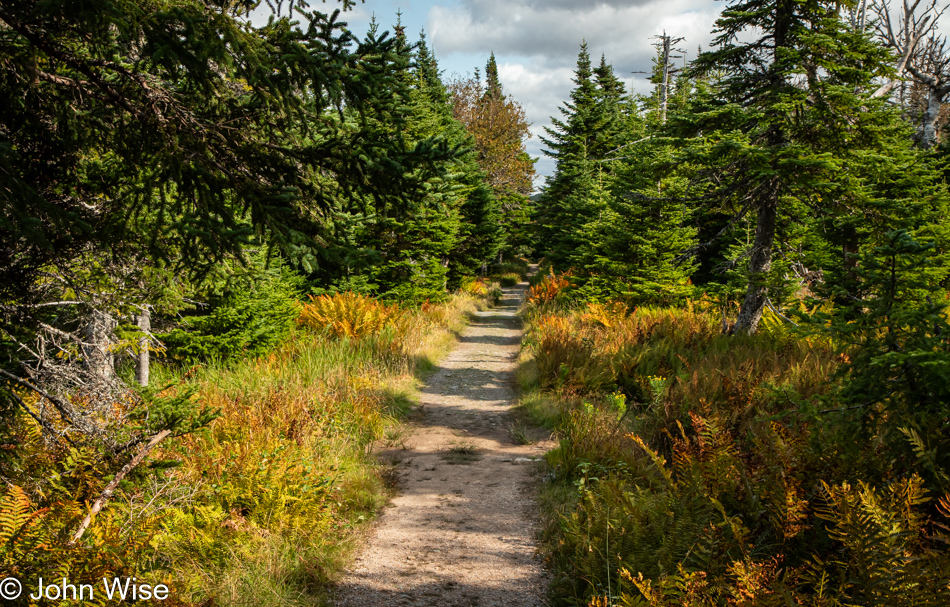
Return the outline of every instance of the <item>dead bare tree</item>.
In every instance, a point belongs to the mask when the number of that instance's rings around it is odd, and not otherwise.
[[[41,272],[32,292],[18,300],[0,302],[0,342],[5,361],[0,367],[0,405],[10,404],[0,422],[16,419],[15,408],[38,424],[50,453],[61,451],[63,442],[88,454],[115,473],[72,538],[74,543],[80,538],[97,511],[105,505],[120,482],[166,437],[181,435],[208,422],[212,416],[192,400],[190,391],[178,385],[162,391],[135,390],[116,371],[116,359],[135,357],[136,382],[144,386],[148,381],[148,350],[156,341],[151,332],[150,306],[144,303],[169,286],[168,281],[143,273],[141,259],[110,257],[99,250],[87,249],[74,259],[50,264]]]
[[[937,20],[946,8],[937,9],[937,0],[931,0],[921,8],[922,0],[902,0],[902,9],[900,14],[893,18],[890,0],[872,0],[871,10],[876,15],[875,28],[879,39],[898,53],[898,60],[895,66],[896,78],[888,80],[873,93],[872,97],[885,97],[903,80],[907,72],[907,68],[918,48],[919,42],[935,32]],[[865,25],[863,17],[857,15],[852,20],[863,30]]]
[[[884,97],[890,94],[897,85],[908,79],[926,89],[926,103],[919,117],[915,117],[919,122],[916,138],[921,147],[930,148],[936,143],[939,135],[938,128],[941,107],[950,90],[950,57],[948,57],[946,37],[938,33],[937,26],[939,19],[950,5],[939,6],[935,0],[925,3],[921,0],[903,0],[900,13],[894,16],[889,0],[873,0],[872,11],[876,15],[875,26],[879,39],[898,53],[898,61],[895,67],[896,77],[883,84],[873,93],[871,97]]]
[[[671,73],[678,71],[670,68],[670,58],[682,58],[684,55],[671,55],[671,50],[685,54],[685,51],[673,48],[674,45],[685,40],[682,36],[674,38],[666,34],[665,29],[661,36],[653,36],[660,41],[655,44],[661,56],[661,70],[662,76],[660,92],[660,102],[661,122],[665,124],[667,116],[667,106],[669,94],[669,80]]]
[[[149,306],[142,306],[140,313],[135,316],[136,324],[143,333],[138,342],[138,350],[135,371],[135,380],[139,385],[147,387],[149,383],[150,359],[149,345],[151,328],[151,314]]]
[[[863,32],[866,28],[867,6],[867,0],[861,0],[858,4],[847,7],[847,16],[852,29]]]
[[[939,120],[942,106],[950,91],[950,57],[947,52],[947,38],[942,36],[930,36],[922,46],[914,60],[908,64],[907,70],[913,75],[915,81],[925,86],[927,91],[926,106],[921,115],[917,138],[922,147],[929,148],[936,144],[939,136]]]

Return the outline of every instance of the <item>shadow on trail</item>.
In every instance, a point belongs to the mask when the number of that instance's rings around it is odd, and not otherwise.
[[[509,390],[514,379],[511,370],[497,371],[478,368],[479,363],[495,364],[512,361],[514,355],[509,350],[521,343],[520,323],[515,314],[521,304],[521,287],[507,289],[506,297],[501,300],[502,304],[472,317],[469,325],[474,334],[470,331],[458,338],[459,344],[469,344],[482,347],[469,357],[462,359],[457,358],[451,359],[451,368],[446,361],[436,367],[426,386],[421,391],[423,402],[448,397],[456,397],[480,402],[505,401],[510,397]],[[449,402],[445,402],[440,405],[446,414],[459,409]],[[507,335],[492,334],[491,330],[507,330]],[[498,348],[498,352],[492,352],[493,348]]]

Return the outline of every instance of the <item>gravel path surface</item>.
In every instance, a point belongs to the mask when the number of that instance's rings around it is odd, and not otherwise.
[[[514,370],[522,333],[516,314],[526,284],[506,290],[501,305],[477,315],[460,338],[458,345],[430,378],[412,420],[414,428],[403,449],[382,452],[399,463],[400,493],[378,520],[370,538],[356,562],[338,586],[335,604],[341,607],[426,606],[439,607],[544,606],[547,581],[536,553],[537,508],[531,487],[536,460],[552,445],[543,442],[532,445],[517,445],[512,441],[507,413],[513,401]]]

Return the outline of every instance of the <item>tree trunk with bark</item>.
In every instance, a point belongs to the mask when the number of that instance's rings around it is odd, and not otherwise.
[[[776,185],[770,188],[769,194],[759,205],[755,235],[750,260],[750,276],[745,298],[741,306],[737,320],[732,330],[732,334],[751,334],[755,333],[765,308],[768,296],[767,283],[767,275],[771,267],[773,245],[776,227],[778,194]]]
[[[93,310],[88,317],[85,328],[83,351],[86,369],[91,373],[107,381],[111,380],[114,376],[114,357],[111,347],[113,340],[114,331],[117,325],[116,320],[107,314],[99,310]]]
[[[150,358],[148,346],[149,346],[150,320],[150,312],[147,307],[143,307],[141,313],[136,316],[136,325],[143,331],[144,335],[140,339],[138,345],[138,355],[135,370],[135,381],[142,386],[148,386],[149,380],[149,372]]]
[[[920,145],[924,148],[928,149],[936,145],[938,137],[938,123],[943,102],[946,92],[945,87],[930,87],[927,100],[927,106],[923,114],[920,135]]]

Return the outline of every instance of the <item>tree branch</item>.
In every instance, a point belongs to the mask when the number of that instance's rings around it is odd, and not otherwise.
[[[171,434],[171,430],[163,430],[152,437],[149,441],[116,475],[109,483],[95,501],[72,538],[67,544],[72,547],[83,535],[91,523],[92,519],[106,504],[113,494],[115,490],[128,473],[141,463],[144,458],[164,439]]]

